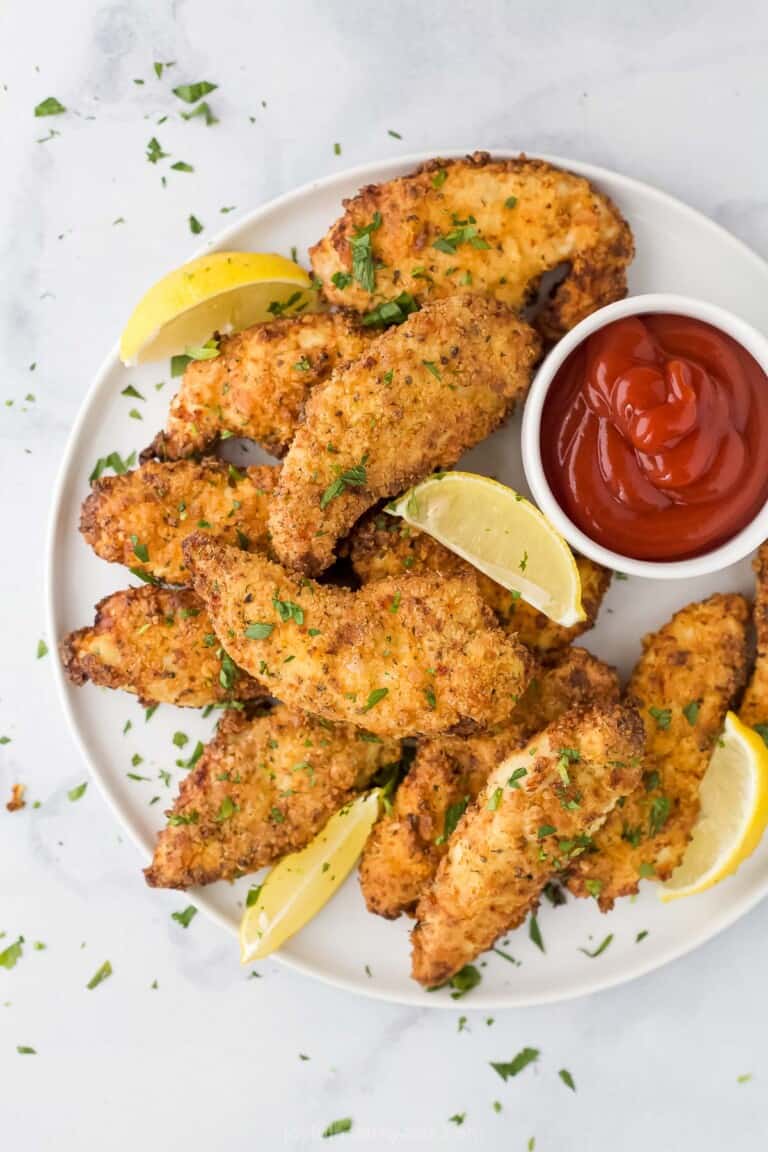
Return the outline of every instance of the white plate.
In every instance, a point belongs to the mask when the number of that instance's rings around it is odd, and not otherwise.
[[[569,899],[567,905],[553,910],[544,902],[539,919],[547,953],[535,949],[524,928],[510,935],[507,948],[523,964],[515,966],[492,952],[482,962],[483,980],[466,1001],[472,1007],[494,1008],[540,1003],[580,996],[647,973],[701,944],[752,908],[768,891],[768,840],[738,872],[708,894],[663,907],[647,882],[636,901],[624,900],[610,916],[601,916],[593,901]],[[95,558],[77,532],[80,504],[88,490],[88,476],[98,456],[142,448],[164,423],[168,403],[177,385],[162,365],[125,370],[114,348],[93,382],[74,427],[54,496],[49,548],[49,634],[55,638],[92,621],[95,601],[130,582],[125,570]],[[768,330],[768,266],[740,242],[692,209],[652,188],[603,169],[557,157],[545,157],[588,178],[614,199],[634,230],[638,254],[629,274],[632,293],[666,291],[702,297],[734,311],[764,331]],[[59,668],[60,695],[76,739],[100,787],[147,860],[171,794],[157,777],[160,769],[173,769],[178,752],[170,739],[177,729],[190,734],[188,751],[211,732],[214,718],[204,721],[195,711],[162,706],[148,724],[132,696],[88,686],[78,689],[66,683]],[[447,991],[426,993],[409,978],[408,920],[388,922],[367,914],[354,876],[315,920],[279,953],[285,964],[349,990],[392,1001],[455,1008]],[[214,247],[304,253],[339,215],[341,200],[365,184],[401,175],[428,157],[410,156],[398,161],[363,167],[307,186],[270,203],[219,235]],[[614,582],[587,646],[627,674],[639,654],[641,634],[660,625],[680,606],[718,590],[752,591],[748,562],[717,575],[684,582]],[[524,489],[519,456],[519,424],[514,423],[468,454],[461,466],[490,474]],[[190,899],[235,934],[248,878],[232,885],[222,883],[192,893]],[[127,415],[132,404],[119,394],[130,381],[147,397],[142,424]],[[145,757],[138,771],[153,778],[149,784],[128,779],[134,751]],[[595,960],[578,950],[592,948],[611,932],[613,943]],[[134,723],[128,734],[121,733],[127,718]],[[163,378],[167,382],[160,392],[153,386]],[[161,802],[148,806],[152,796],[160,794]],[[136,884],[143,883],[137,860]]]

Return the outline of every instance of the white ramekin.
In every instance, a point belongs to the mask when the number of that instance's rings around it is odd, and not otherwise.
[[[758,547],[768,536],[768,501],[745,528],[721,546],[694,558],[665,562],[639,560],[605,548],[586,535],[565,513],[556,499],[546,479],[540,451],[540,429],[543,407],[553,378],[570,353],[590,335],[612,321],[639,314],[658,313],[682,315],[706,322],[730,336],[749,352],[768,375],[768,338],[743,320],[719,306],[692,298],[664,293],[653,293],[624,299],[600,309],[576,325],[550,352],[536,374],[524,410],[522,428],[522,456],[525,473],[535,502],[547,518],[576,551],[605,566],[635,576],[658,579],[684,579],[716,572],[742,559]]]

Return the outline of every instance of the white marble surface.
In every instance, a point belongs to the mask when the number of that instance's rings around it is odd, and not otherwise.
[[[0,930],[28,941],[14,970],[0,969],[0,1138],[10,1149],[228,1149],[325,1147],[319,1134],[336,1117],[353,1117],[341,1147],[439,1146],[523,1149],[534,1135],[537,1150],[764,1149],[768,1130],[764,1107],[768,909],[764,906],[697,953],[646,979],[581,1002],[485,1017],[466,998],[454,1014],[409,1010],[352,998],[266,963],[258,980],[245,978],[228,939],[200,915],[185,932],[169,918],[179,898],[145,889],[135,853],[92,786],[76,805],[66,795],[85,776],[58,709],[48,658],[34,657],[43,629],[43,542],[51,488],[84,388],[147,281],[184,259],[197,244],[186,224],[191,212],[214,232],[222,204],[246,209],[315,176],[401,151],[494,143],[585,158],[652,182],[701,208],[768,257],[768,162],[765,145],[767,15],[759,2],[614,4],[430,2],[186,0],[78,0],[46,5],[9,0],[0,13],[0,337],[3,354],[0,473],[2,518],[0,712],[0,797],[22,780],[31,805],[17,814],[0,810]],[[177,109],[171,83],[206,78],[221,85],[210,99],[221,123],[154,122]],[[143,151],[152,135],[196,168],[163,187]],[[538,1066],[503,1085],[488,1061],[508,1060],[525,1044],[542,1049]],[[33,106],[53,94],[71,110],[66,116],[35,120]],[[106,958],[115,974],[93,992],[84,985]],[[178,61],[167,80],[154,77],[154,60]],[[575,1096],[557,1078],[563,1066],[576,1078]]]

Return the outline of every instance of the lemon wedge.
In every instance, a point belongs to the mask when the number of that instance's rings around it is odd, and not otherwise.
[[[581,581],[575,559],[567,544],[536,507],[513,490],[485,476],[453,471],[429,477],[387,506],[386,510],[427,533],[506,589],[520,594],[521,598],[558,624],[570,626],[585,619],[581,601]]]
[[[127,365],[159,360],[185,351],[186,347],[203,345],[214,332],[226,333],[239,330],[277,315],[317,310],[318,296],[308,273],[294,262],[277,254],[246,252],[213,252],[192,260],[164,276],[147,291],[134,310],[122,334],[120,345],[120,359]]]
[[[244,965],[265,957],[275,951],[314,917],[341,885],[354,866],[379,815],[382,788],[377,788],[356,798],[330,818],[323,830],[302,850],[284,857],[269,873],[253,904],[245,909],[240,928],[241,961]]]
[[[768,748],[758,734],[729,712],[726,718],[723,734],[713,754],[700,786],[700,812],[682,862],[659,891],[664,902],[705,891],[733,873],[755,850],[768,824]]]

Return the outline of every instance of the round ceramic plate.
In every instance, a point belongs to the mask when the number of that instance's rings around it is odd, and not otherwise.
[[[768,839],[738,872],[709,893],[664,907],[647,881],[636,899],[623,901],[605,917],[591,900],[572,900],[554,910],[544,902],[539,917],[545,952],[533,945],[524,927],[509,935],[505,949],[519,964],[492,952],[480,959],[482,982],[466,1001],[473,1007],[494,1008],[540,1003],[587,994],[649,972],[701,944],[754,906],[768,892]],[[124,569],[101,561],[90,552],[77,531],[80,505],[88,490],[88,477],[97,458],[118,450],[124,458],[143,447],[163,424],[175,385],[165,364],[127,370],[114,349],[90,387],[72,434],[54,497],[49,548],[49,635],[55,639],[92,621],[95,601],[132,580]],[[557,157],[545,158],[585,176],[614,199],[634,230],[638,254],[630,270],[630,293],[665,291],[698,296],[734,311],[756,326],[767,330],[768,266],[741,243],[706,218],[659,191],[609,171]],[[146,862],[181,774],[171,734],[182,729],[193,741],[210,737],[215,717],[204,720],[197,712],[161,706],[148,722],[132,696],[89,686],[77,689],[67,683],[58,669],[61,698],[76,739],[93,774],[116,813],[134,837]],[[409,920],[388,922],[367,913],[354,875],[318,917],[284,947],[278,958],[298,970],[352,991],[393,1001],[437,1007],[455,1006],[447,990],[427,994],[409,978]],[[304,253],[340,214],[342,200],[363,185],[404,174],[428,157],[419,155],[353,170],[301,188],[261,208],[219,235],[213,247]],[[750,565],[746,562],[717,575],[685,582],[614,581],[586,646],[627,674],[638,657],[642,634],[661,625],[680,606],[720,590],[751,591]],[[487,473],[525,491],[520,460],[519,423],[515,421],[468,454],[459,467]],[[249,878],[232,885],[221,883],[190,893],[190,899],[230,931],[233,955],[238,947],[235,935]],[[132,403],[120,394],[130,382],[146,397],[142,423],[128,417]],[[143,757],[139,781],[128,777],[135,752]],[[592,959],[581,950],[592,951],[611,933],[611,945]],[[173,780],[169,790],[158,773],[170,770]],[[136,884],[144,883],[137,859]]]

